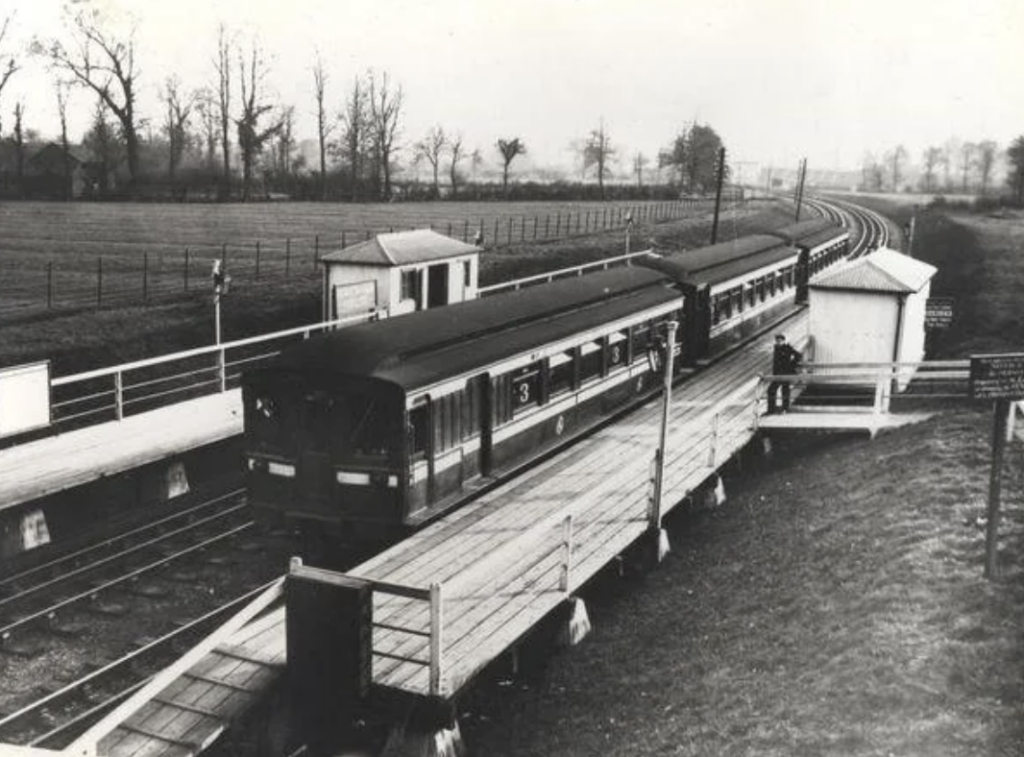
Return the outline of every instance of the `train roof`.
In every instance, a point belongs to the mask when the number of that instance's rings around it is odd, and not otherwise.
[[[697,286],[716,284],[779,262],[798,255],[798,251],[775,236],[764,234],[750,236],[693,250],[675,253],[665,256],[639,259],[642,265],[661,271],[682,284]]]
[[[848,230],[840,225],[826,218],[816,218],[790,224],[770,233],[782,238],[790,245],[812,249],[831,240],[840,238],[849,234]]]
[[[631,268],[620,268],[364,324],[345,327],[289,347],[263,368],[256,369],[247,375],[286,373],[307,376],[374,378],[399,385],[408,390],[427,386],[558,340],[601,323],[611,321],[649,307],[679,299],[683,295],[668,286],[663,276],[651,270]]]

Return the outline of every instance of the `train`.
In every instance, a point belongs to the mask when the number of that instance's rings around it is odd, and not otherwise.
[[[643,258],[641,264],[607,270],[392,318],[342,328],[298,343],[242,376],[245,472],[249,501],[260,521],[286,524],[333,540],[363,543],[392,540],[426,525],[470,500],[481,491],[643,401],[659,389],[666,350],[672,349],[677,378],[687,374],[803,305],[808,277],[847,255],[849,235],[843,228],[820,219],[703,248]],[[667,321],[680,323],[673,344],[665,342]]]

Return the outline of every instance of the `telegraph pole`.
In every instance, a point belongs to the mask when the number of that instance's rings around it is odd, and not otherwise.
[[[804,185],[806,177],[807,163],[807,159],[803,157],[798,172],[798,177],[797,200],[795,220],[799,222],[804,189]]]
[[[726,151],[724,147],[720,147],[718,154],[718,168],[716,197],[711,238],[710,243],[715,244],[717,240],[717,235],[719,220],[721,199],[723,187],[725,170],[725,157]]]

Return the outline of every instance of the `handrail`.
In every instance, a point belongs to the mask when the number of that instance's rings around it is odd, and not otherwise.
[[[595,268],[605,268],[616,263],[627,262],[639,256],[650,256],[654,251],[649,249],[577,265],[544,273],[478,288],[478,293],[482,296],[509,289],[516,290],[525,285],[548,281],[571,274],[581,275],[585,271]]]
[[[354,322],[363,322],[375,314],[371,313],[320,322],[225,343],[196,348],[167,355],[153,357],[118,365],[55,378],[51,380],[51,386],[55,387],[102,377],[204,355],[214,354],[222,351],[287,337]]]

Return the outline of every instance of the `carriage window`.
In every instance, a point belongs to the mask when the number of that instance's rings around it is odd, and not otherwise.
[[[731,294],[732,308],[734,312],[738,313],[743,310],[743,289],[741,285],[733,288],[730,292]]]
[[[574,371],[572,350],[554,355],[549,358],[549,368],[548,391],[551,396],[573,389],[573,375]]]
[[[587,342],[580,347],[580,379],[581,383],[592,379],[597,378],[601,375],[602,359],[602,348],[600,342]]]
[[[764,278],[759,278],[756,283],[756,287],[759,300],[763,302],[766,298],[767,294],[766,289],[766,283]]]
[[[408,428],[410,449],[410,454],[414,456],[424,454],[427,449],[429,423],[428,422],[428,405],[425,403],[415,407],[409,411],[409,424]]]
[[[540,404],[540,363],[534,363],[519,370],[513,375],[511,383],[513,408],[515,412]]]
[[[651,327],[650,322],[635,325],[632,330],[632,354],[635,358],[644,356],[651,340],[652,340]]]
[[[627,337],[625,332],[614,332],[608,336],[607,359],[607,363],[610,369],[625,364],[627,360]]]
[[[747,307],[753,307],[756,302],[756,286],[752,283],[747,286],[746,292],[747,300]]]

